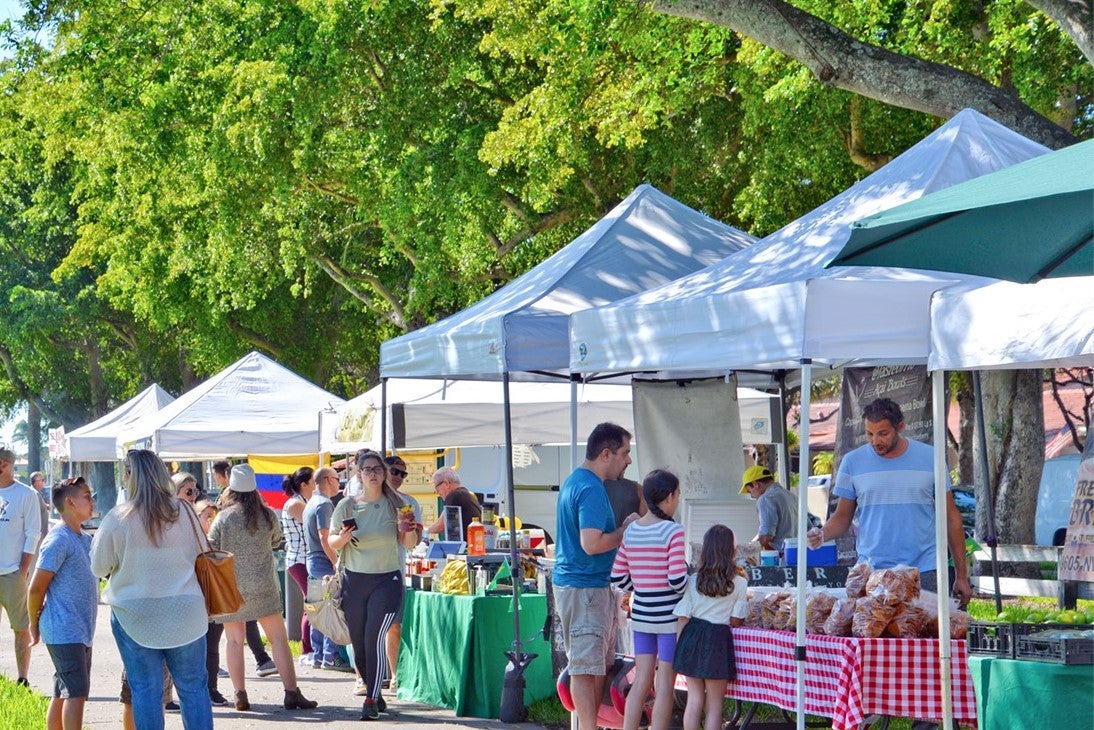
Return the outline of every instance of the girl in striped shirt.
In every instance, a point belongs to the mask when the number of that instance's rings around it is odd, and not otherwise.
[[[672,663],[676,642],[676,618],[673,611],[687,585],[683,527],[672,520],[680,499],[679,478],[665,470],[653,470],[643,480],[643,491],[648,510],[645,516],[628,526],[613,565],[611,580],[619,588],[633,592],[631,603],[631,625],[634,637],[635,679],[627,698],[624,716],[624,730],[636,730],[640,724],[645,702],[656,676],[655,698],[650,723],[651,730],[661,730],[668,727],[671,720],[675,674]]]

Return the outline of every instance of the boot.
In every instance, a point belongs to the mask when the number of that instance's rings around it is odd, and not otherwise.
[[[238,711],[246,711],[251,709],[246,690],[235,690],[235,709]]]
[[[284,695],[284,708],[289,710],[298,709],[313,709],[318,706],[318,702],[305,698],[298,688],[290,690],[286,689]]]

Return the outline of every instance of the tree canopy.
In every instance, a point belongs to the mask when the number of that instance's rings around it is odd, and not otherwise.
[[[31,2],[5,35],[13,55],[0,66],[0,248],[5,287],[0,332],[0,408],[32,399],[52,422],[77,426],[155,381],[176,393],[256,348],[342,396],[360,393],[375,375],[379,342],[449,314],[503,285],[564,245],[643,181],[715,217],[761,237],[815,207],[920,139],[953,111],[987,97],[1054,143],[1091,135],[1092,67],[1066,26],[1019,0],[923,4],[819,0],[776,5],[774,40],[736,22],[706,22],[755,4],[716,0],[649,5],[628,0],[210,0],[199,7],[177,0]],[[907,79],[900,98],[870,93],[887,78]],[[937,89],[916,80],[925,67],[956,88]],[[870,76],[859,63],[882,64],[897,76]],[[839,58],[816,38],[839,38]]]

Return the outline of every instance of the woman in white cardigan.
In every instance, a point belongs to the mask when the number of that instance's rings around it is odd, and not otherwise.
[[[157,730],[164,727],[162,694],[164,662],[169,669],[179,697],[183,726],[188,730],[212,728],[213,723],[205,664],[205,637],[208,621],[204,599],[193,568],[197,556],[203,548],[195,537],[193,512],[174,497],[170,477],[164,463],[150,450],[133,450],[126,457],[126,487],[130,500],[109,512],[96,532],[91,549],[92,569],[97,576],[109,578],[101,600],[111,607],[111,626],[131,688],[134,719],[136,728]]]

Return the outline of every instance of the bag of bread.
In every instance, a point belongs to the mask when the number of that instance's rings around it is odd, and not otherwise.
[[[851,627],[851,636],[863,638],[875,638],[881,636],[885,629],[896,613],[897,606],[889,604],[879,598],[871,596],[867,596],[857,601]]]
[[[764,597],[760,604],[761,620],[761,626],[764,628],[775,628],[776,616],[782,601],[790,595],[788,592],[773,592]]]
[[[792,631],[796,630],[797,600],[795,594],[790,594],[779,603],[775,616],[772,628],[780,630],[788,630]]]
[[[848,597],[857,599],[863,597],[866,593],[866,585],[872,572],[872,565],[868,562],[864,561],[856,564],[849,570],[845,585]]]
[[[956,610],[951,612],[950,617],[950,635],[951,639],[965,639],[967,635],[968,626],[972,618],[970,614],[962,610]]]
[[[744,625],[751,628],[762,628],[762,614],[761,607],[763,596],[753,593],[749,593],[747,597],[748,609],[748,616],[745,618]]]
[[[914,601],[897,605],[897,612],[886,627],[884,633],[886,637],[903,638],[911,638],[918,637],[928,619],[928,613]]]
[[[837,600],[836,596],[824,591],[814,591],[807,596],[806,603],[806,632],[812,634],[825,634],[824,626]]]
[[[830,636],[851,636],[853,618],[858,599],[847,597],[837,599],[833,605],[832,609],[823,626],[823,633]]]
[[[879,598],[891,605],[901,604],[916,599],[920,593],[920,583],[919,570],[914,567],[901,565],[891,568],[874,570],[867,581],[865,588],[866,595]]]

